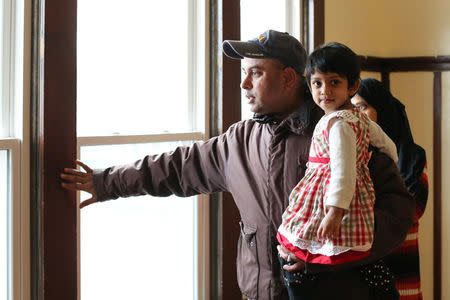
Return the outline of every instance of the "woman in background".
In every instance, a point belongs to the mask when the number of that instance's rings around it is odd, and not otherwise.
[[[418,247],[418,221],[423,214],[426,206],[428,194],[428,181],[426,173],[426,155],[423,148],[414,143],[404,105],[385,89],[381,82],[372,78],[362,80],[358,92],[352,99],[352,103],[373,120],[378,123],[385,132],[396,144],[399,158],[398,165],[401,174],[409,191],[413,196],[416,202],[416,208],[413,226],[409,232],[404,243],[396,250],[384,259],[391,271],[395,276],[396,286],[400,294],[400,299],[408,300],[417,299],[423,299],[420,284],[419,250]]]

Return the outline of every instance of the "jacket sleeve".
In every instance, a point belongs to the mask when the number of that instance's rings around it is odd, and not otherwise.
[[[306,273],[315,273],[329,271],[334,271],[368,264],[382,258],[401,245],[413,223],[415,207],[415,202],[406,187],[394,162],[385,154],[373,150],[372,158],[369,162],[369,167],[376,193],[376,200],[374,208],[375,216],[375,227],[374,242],[369,256],[363,259],[339,265],[334,266],[306,263],[305,270]]]
[[[173,194],[182,197],[205,193],[210,193],[227,190],[225,169],[228,153],[227,133],[204,142],[196,142],[190,147],[178,147],[172,152],[163,153],[158,155],[150,155],[130,164],[110,167],[102,170],[94,170],[93,175],[94,186],[98,199],[102,201],[124,197],[148,194],[155,196],[168,196]]]

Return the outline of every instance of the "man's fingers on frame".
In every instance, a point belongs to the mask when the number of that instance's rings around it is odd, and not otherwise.
[[[80,209],[84,207],[94,203],[98,201],[98,200],[94,198],[90,198],[90,199],[84,201],[80,203],[79,208],[80,206]]]
[[[91,173],[93,172],[93,170],[87,166],[87,165],[82,162],[78,160],[75,161],[77,165],[81,166],[86,172]]]
[[[81,176],[75,175],[71,175],[63,173],[61,174],[61,178],[67,181],[75,183],[86,183],[90,181],[91,180],[90,177]]]
[[[61,186],[66,189],[69,190],[73,191],[77,191],[80,190],[79,185],[71,183],[61,183]]]
[[[78,182],[72,183],[66,183],[64,182],[60,185],[64,188],[74,191],[83,191],[91,193],[93,192],[93,187],[92,183],[76,183]]]
[[[66,172],[61,174],[71,174],[80,177],[88,177],[92,175],[89,173],[83,172],[79,170],[75,169],[68,168],[64,168],[64,172]]]

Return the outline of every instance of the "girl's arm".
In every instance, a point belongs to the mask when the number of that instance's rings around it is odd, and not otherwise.
[[[329,206],[334,206],[348,210],[354,194],[356,181],[356,135],[352,128],[344,121],[337,119],[331,119],[329,127],[330,163],[330,171],[331,169],[330,181],[326,195],[325,203]]]
[[[369,129],[370,135],[370,142],[374,147],[378,148],[381,152],[385,153],[390,157],[391,157],[397,165],[398,161],[398,158],[397,149],[394,143],[386,134],[376,122],[370,121],[370,125]]]

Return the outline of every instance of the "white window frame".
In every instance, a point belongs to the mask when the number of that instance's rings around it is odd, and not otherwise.
[[[0,138],[0,150],[8,150],[9,178],[10,187],[9,196],[10,203],[9,213],[11,222],[9,226],[9,251],[8,284],[9,288],[7,300],[30,300],[30,261],[29,174],[29,102],[23,97],[24,91],[30,88],[27,79],[29,75],[24,72],[24,55],[30,55],[29,50],[24,51],[24,37],[31,33],[24,34],[25,10],[31,8],[22,0],[3,0],[0,11],[2,15],[1,36],[1,79],[1,106],[2,114]]]
[[[205,46],[208,42],[207,37],[207,25],[209,21],[209,1],[203,0],[190,0],[188,6],[188,20],[202,20],[198,22],[194,22],[189,28],[188,37],[188,50],[189,54],[188,69],[190,82],[188,86],[188,108],[191,119],[190,128],[197,128],[201,131],[194,131],[164,134],[134,135],[118,135],[77,137],[77,159],[80,159],[80,148],[87,146],[102,146],[124,144],[155,143],[164,142],[195,141],[205,141],[210,137],[209,120],[209,107],[207,99],[209,98],[208,80],[209,76],[208,72],[209,49]],[[196,220],[194,233],[194,237],[197,242],[194,251],[197,255],[194,259],[194,276],[197,280],[197,285],[194,291],[194,299],[202,300],[209,299],[209,292],[210,280],[209,271],[210,267],[209,260],[209,195],[199,195],[195,202],[194,219]],[[80,274],[80,235],[78,235],[78,274]],[[204,118],[200,118],[197,107],[204,107]],[[199,70],[203,70],[204,77],[202,81],[197,75]],[[78,210],[77,221],[79,234],[80,218],[80,210]],[[78,297],[81,298],[80,287],[80,278],[78,278]],[[77,193],[77,200],[80,201],[80,193]],[[197,49],[205,49],[201,53]],[[200,14],[204,16],[199,18]]]
[[[8,213],[11,221],[8,225],[9,229],[7,244],[7,255],[8,259],[7,282],[8,289],[7,294],[7,299],[20,299],[20,274],[21,256],[21,242],[20,235],[22,225],[21,218],[20,178],[20,140],[11,138],[0,140],[0,150],[4,150],[8,151],[9,180],[8,180],[10,189],[8,192],[10,201]]]

